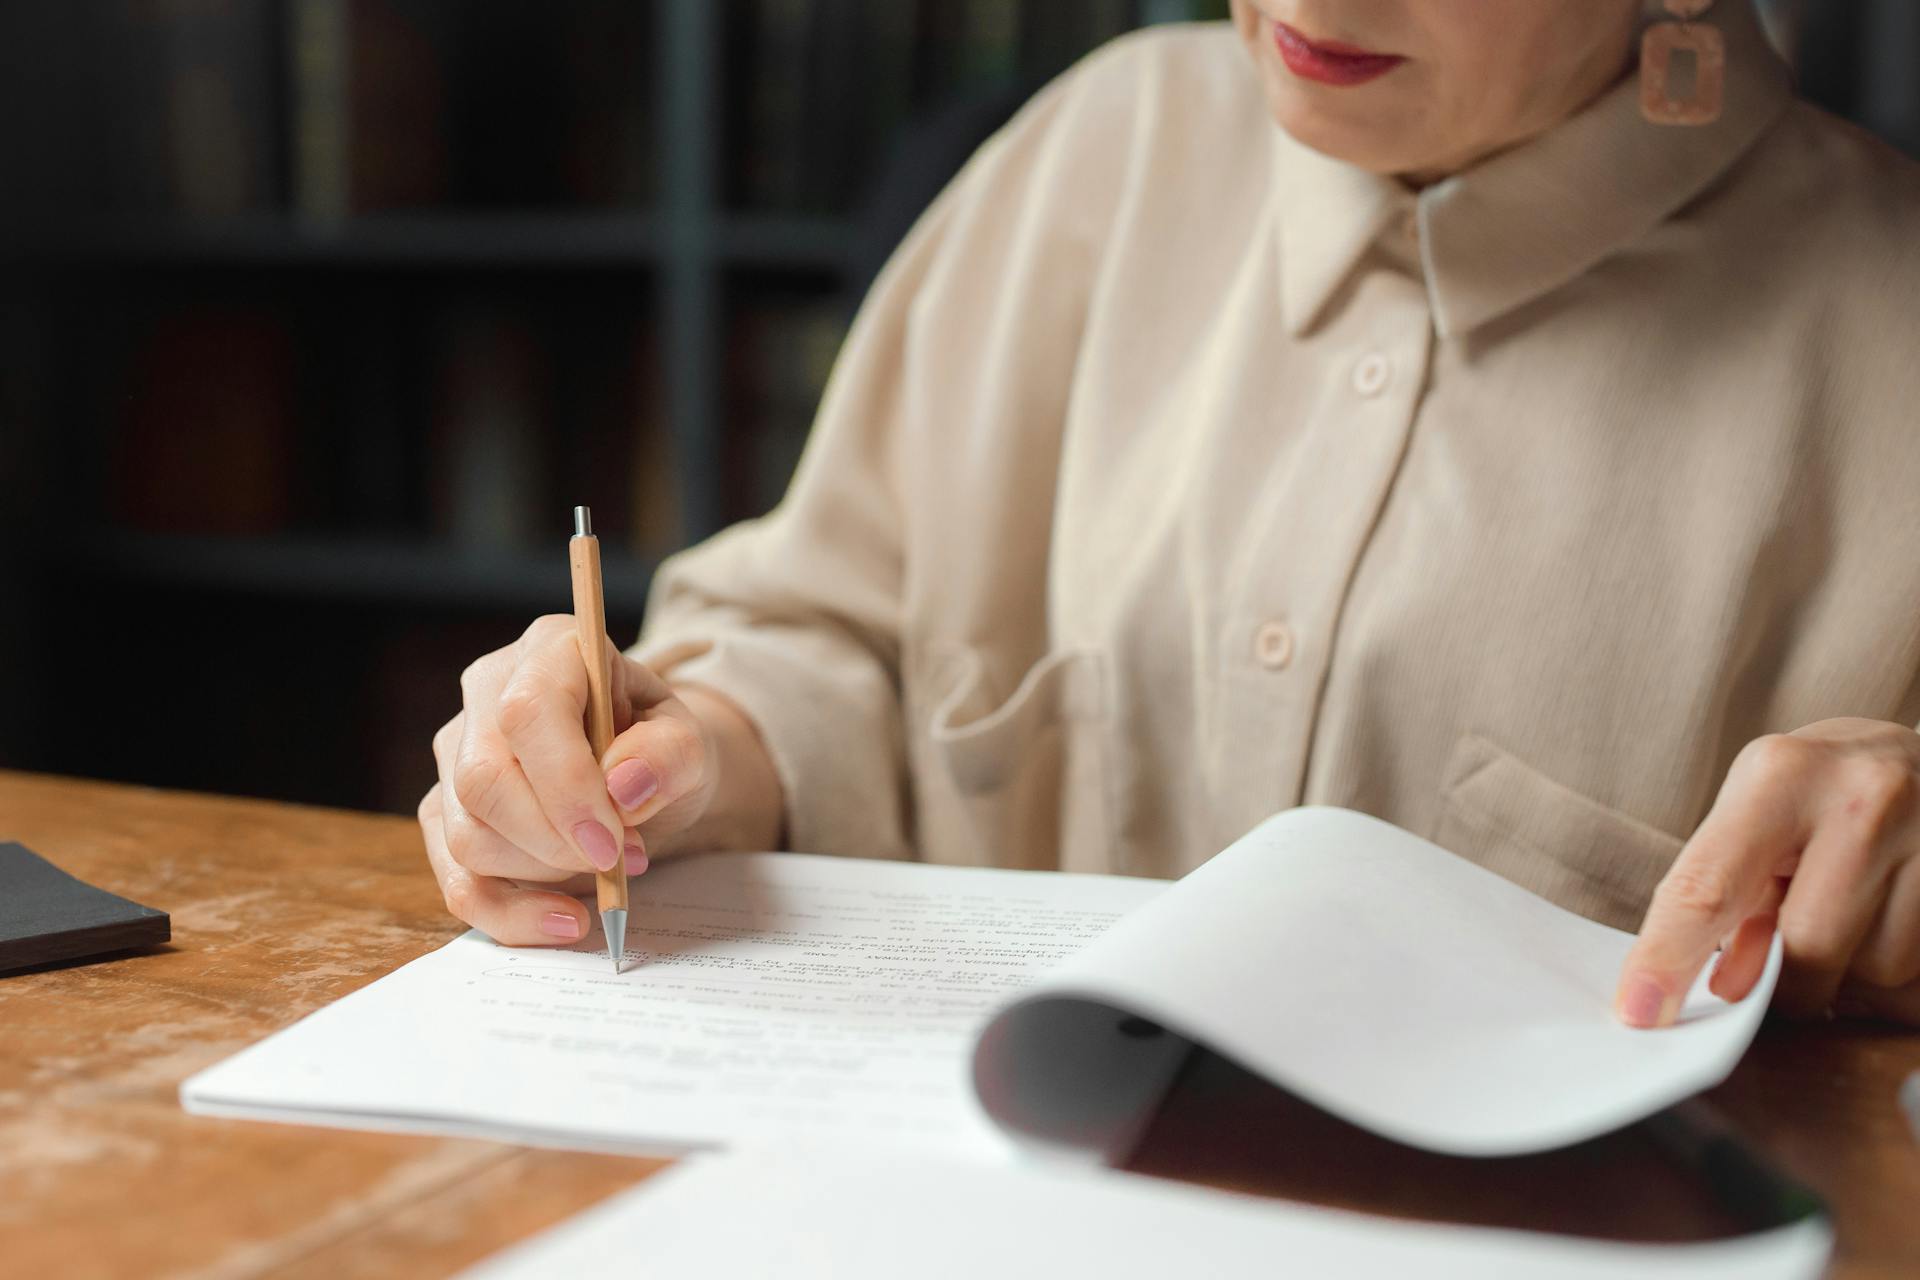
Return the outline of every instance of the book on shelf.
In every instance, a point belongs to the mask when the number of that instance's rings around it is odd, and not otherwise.
[[[359,214],[428,207],[443,203],[451,193],[452,165],[448,135],[456,117],[449,99],[448,43],[431,22],[434,10],[393,0],[352,0],[347,9],[346,123],[343,214]]]
[[[912,51],[919,21],[916,5],[895,0],[864,0],[862,21],[858,33],[858,65],[866,99],[865,110],[855,113],[855,127],[848,136],[864,163],[855,180],[864,184],[876,167],[888,159],[902,124],[912,116],[914,87]]]
[[[654,97],[658,84],[652,50],[657,7],[624,0],[575,0],[563,5],[451,5],[439,11],[433,28],[444,67],[449,175],[445,201],[453,206],[521,209],[588,204],[614,207],[644,199],[652,192],[653,142],[659,119]]]
[[[90,57],[78,65],[99,126],[100,191],[109,212],[141,214],[172,213],[211,218],[232,217],[269,207],[276,197],[276,148],[270,125],[276,80],[272,73],[273,17],[270,6],[239,0],[204,0],[191,5],[126,4],[106,13],[76,18],[85,33],[88,21],[99,24]],[[49,39],[63,29],[56,18],[47,25]]]
[[[1006,86],[1018,71],[1020,30],[1019,16],[1000,0],[919,0],[920,33],[914,50],[915,106],[922,114],[939,106]],[[1068,3],[1061,8],[1078,9],[1079,3]]]
[[[846,333],[846,316],[837,298],[786,297],[756,298],[739,307],[732,324],[728,354],[729,384],[734,396],[730,414],[728,487],[733,518],[757,515],[771,509],[782,498],[810,431],[825,386]]]
[[[871,110],[867,87],[861,75],[859,28],[865,16],[860,6],[844,3],[836,5],[814,4],[805,67],[806,86],[798,122],[804,141],[796,207],[811,212],[829,212],[847,207],[854,202],[861,159],[856,153],[860,133],[857,122]]]
[[[737,183],[742,201],[752,207],[791,209],[799,206],[804,160],[802,121],[807,91],[806,52],[812,24],[810,0],[756,0],[750,9],[751,23],[747,47],[751,51],[740,70],[750,78],[743,94],[745,109],[742,145],[737,152]]]
[[[552,515],[563,518],[572,505],[590,505],[610,565],[623,558],[653,560],[677,548],[683,540],[678,454],[668,423],[660,367],[659,327],[651,315],[592,312],[577,321],[571,319],[549,338],[557,352],[558,420],[546,442],[553,455]]]
[[[111,397],[107,460],[109,509],[115,523],[141,532],[206,535],[250,535],[280,532],[295,523],[300,497],[295,386],[296,351],[291,332],[278,316],[261,309],[210,305],[184,308],[158,319],[136,335]]]
[[[636,207],[648,202],[654,190],[656,114],[652,53],[653,7],[616,0],[575,0],[563,6],[529,7],[407,3],[403,0],[290,0],[285,29],[292,209],[307,221],[327,226],[353,215],[426,207]]]
[[[571,201],[598,207],[646,207],[657,195],[657,150],[660,86],[654,54],[655,6],[624,0],[578,0],[567,9],[561,32],[566,99],[561,155],[561,194]]]
[[[1056,0],[1047,4],[1022,4],[1017,0],[754,0],[729,73],[744,80],[727,162],[732,192],[747,207],[829,214],[852,208],[910,120],[972,98],[1038,84],[1136,23],[1130,0]],[[1185,7],[1193,16],[1209,16],[1222,6],[1191,0]]]
[[[550,360],[524,317],[483,306],[450,311],[439,320],[434,346],[437,350],[430,458],[432,529],[456,547],[473,550],[512,550],[545,545],[555,517],[547,510],[549,439],[553,415]]]
[[[424,461],[432,535],[462,549],[537,552],[565,534],[572,505],[591,506],[611,559],[622,553],[647,560],[669,553],[683,541],[678,455],[663,405],[657,325],[643,315],[596,309],[583,300],[584,318],[473,305],[447,309],[434,325],[429,441]]]
[[[315,224],[336,223],[348,214],[351,174],[349,101],[350,91],[349,0],[288,0],[286,27],[290,138],[290,201],[295,214]]]
[[[962,16],[962,37],[958,51],[959,77],[963,84],[992,86],[1012,83],[1018,72],[1019,0],[967,0]]]
[[[624,541],[634,555],[653,560],[683,545],[686,539],[685,512],[681,492],[682,456],[668,422],[657,329],[643,324],[634,335],[628,370],[624,440],[627,463],[615,473],[627,479],[629,502]]]
[[[413,316],[404,310],[356,309],[353,323],[326,326],[312,331],[304,354],[317,371],[305,380],[307,431],[325,447],[309,450],[327,491],[317,518],[324,527],[352,530],[355,536],[379,539],[410,539],[418,535],[422,513],[419,495],[425,462],[415,364],[417,349],[412,336]]]

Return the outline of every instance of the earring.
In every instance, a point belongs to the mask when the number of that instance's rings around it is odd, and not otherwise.
[[[1691,22],[1710,8],[1714,0],[1663,0],[1663,8],[1675,21],[1663,21],[1648,27],[1642,39],[1640,65],[1641,110],[1645,120],[1662,125],[1705,125],[1719,118],[1722,107],[1726,57],[1724,38],[1717,28]],[[1669,91],[1673,55],[1677,52],[1691,53],[1694,60],[1694,82],[1692,96],[1677,100]]]

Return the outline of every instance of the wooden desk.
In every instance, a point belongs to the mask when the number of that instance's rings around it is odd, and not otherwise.
[[[479,1141],[376,1135],[189,1117],[176,1104],[182,1078],[453,937],[409,820],[0,773],[0,839],[18,839],[85,879],[173,913],[174,944],[157,952],[0,977],[0,1271],[26,1276],[342,1277],[445,1274],[658,1170],[663,1162],[532,1150]],[[1210,1060],[1188,1073],[1132,1162],[1138,1170],[1401,1214],[1655,1239],[1690,1238],[1726,1230],[1689,1180],[1664,1163],[1635,1130],[1547,1156],[1487,1162],[1424,1156],[1360,1134]],[[1920,1035],[1885,1028],[1770,1026],[1731,1080],[1711,1096],[1760,1147],[1834,1204],[1841,1248],[1834,1275],[1860,1277],[1920,1274],[1920,1152],[1895,1102],[1899,1081],[1920,1066]]]

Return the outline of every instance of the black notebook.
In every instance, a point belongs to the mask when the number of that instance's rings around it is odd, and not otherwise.
[[[170,937],[170,921],[167,913],[146,907],[81,881],[17,843],[0,843],[0,973],[25,967],[93,956],[167,942]]]

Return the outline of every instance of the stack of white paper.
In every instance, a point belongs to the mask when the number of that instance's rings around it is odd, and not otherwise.
[[[1407,1143],[1465,1155],[1521,1152],[1570,1143],[1630,1122],[1723,1078],[1754,1034],[1778,969],[1778,947],[1755,994],[1733,1008],[1697,987],[1679,1028],[1649,1033],[1623,1028],[1610,1013],[1610,992],[1632,937],[1568,913],[1395,827],[1342,809],[1297,809],[1275,817],[1179,883],[772,854],[726,855],[664,864],[633,882],[627,966],[610,974],[597,934],[568,950],[514,950],[472,932],[184,1083],[189,1110],[319,1123],[487,1134],[519,1141],[665,1152],[773,1141],[883,1142],[959,1154],[1005,1154],[1007,1137],[1110,1156],[1144,1124],[1194,1041],[1211,1047],[1345,1118]],[[1135,1014],[1171,1031],[1141,1037]]]
[[[520,1142],[665,1154],[751,1141],[887,1142],[968,1155],[1004,1156],[1008,1143],[981,1115],[966,1078],[973,1036],[991,1012],[1128,912],[1162,893],[1163,882],[760,854],[712,857],[665,864],[632,882],[627,966],[615,976],[597,932],[570,949],[511,949],[473,931],[185,1082],[181,1098],[190,1111],[318,1124],[484,1135]]]
[[[892,1182],[903,1152],[1006,1163],[1017,1145],[1069,1154],[1085,1164],[1127,1151],[1196,1044],[1206,1046],[1350,1121],[1405,1143],[1468,1156],[1546,1150],[1627,1124],[1723,1079],[1753,1037],[1779,971],[1778,942],[1754,993],[1730,1007],[1697,986],[1676,1029],[1633,1032],[1613,1019],[1610,995],[1632,937],[1570,914],[1401,830],[1347,810],[1298,808],[1273,818],[1180,882],[854,861],[789,854],[719,855],[660,865],[633,883],[627,967],[610,974],[598,935],[563,950],[511,950],[472,932],[184,1083],[182,1100],[191,1111],[351,1126],[481,1134],[517,1141],[670,1153],[709,1148],[882,1147],[894,1155],[839,1167],[842,1190],[810,1177],[738,1205],[757,1231],[729,1233],[728,1249],[758,1249],[767,1213],[801,1215],[871,1196],[880,1205],[872,1250],[789,1274],[875,1275],[908,1240],[905,1187],[964,1198],[1010,1232],[983,1234],[958,1213],[949,1222],[968,1269],[1047,1253],[1035,1204],[1069,1223],[1117,1213],[1134,1221],[1106,1239],[1079,1273],[1147,1274],[1122,1264],[1156,1256],[1137,1224],[1216,1233],[1227,1260],[1279,1245],[1335,1257],[1364,1235],[1380,1266],[1444,1244],[1464,1275],[1483,1265],[1523,1271],[1543,1245],[1523,1236],[1367,1225],[1360,1219],[1273,1209],[1135,1181],[1031,1182],[1039,1174],[921,1169],[913,1182]],[[701,1165],[661,1191],[706,1212],[770,1176],[760,1164]],[[1612,1275],[1660,1256],[1569,1246],[1567,1275]],[[641,1198],[648,1256],[705,1257],[689,1236],[682,1256]],[[1825,1225],[1767,1239],[1804,1251]],[[1730,1245],[1723,1252],[1675,1253],[1701,1262],[1746,1257]]]
[[[1520,1232],[1405,1222],[1231,1194],[1103,1170],[984,1166],[905,1159],[885,1164],[836,1156],[759,1153],[695,1157],[466,1273],[464,1280],[529,1280],[617,1273],[653,1276],[780,1277],[784,1280],[960,1280],[1091,1277],[1101,1280],[1162,1280],[1180,1276],[1421,1277],[1425,1280],[1640,1280],[1667,1275],[1702,1280],[1805,1280],[1818,1275],[1832,1244],[1826,1221],[1817,1218],[1740,1239],[1688,1245],[1621,1244]]]

